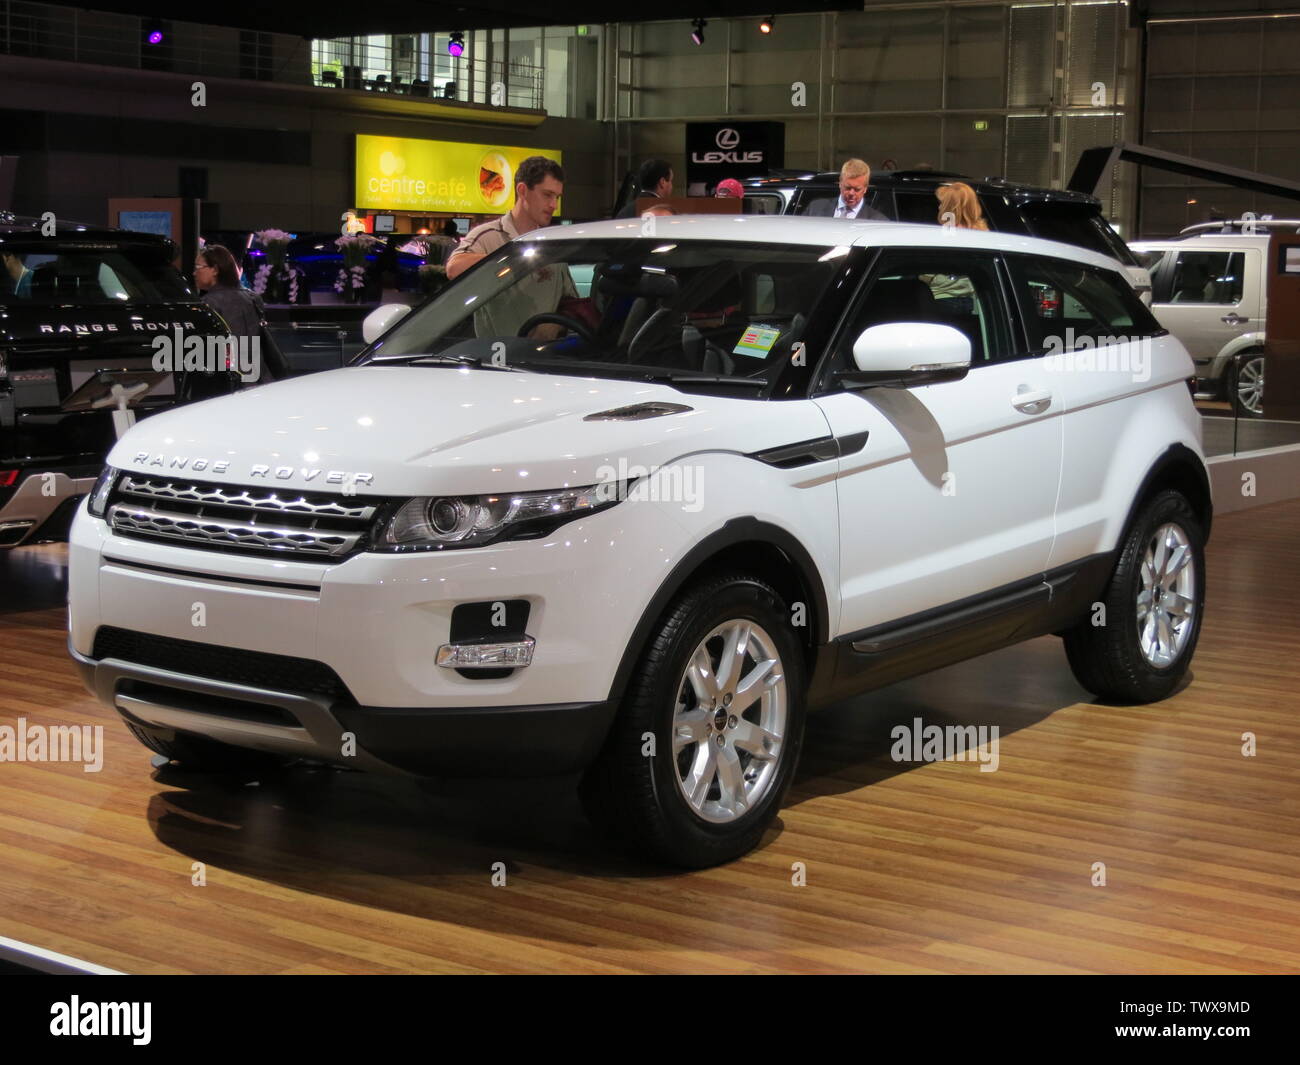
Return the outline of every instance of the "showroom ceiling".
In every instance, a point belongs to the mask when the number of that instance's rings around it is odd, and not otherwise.
[[[375,5],[320,5],[307,14],[297,5],[268,4],[263,0],[230,0],[200,7],[148,0],[95,0],[89,5],[95,9],[155,18],[243,28],[321,38],[393,33],[462,30],[510,26],[597,24],[610,21],[616,10],[594,0],[573,0],[556,8],[514,0],[477,0],[434,4],[424,0],[389,0]],[[617,12],[618,19],[627,22],[681,19],[686,23],[695,18],[758,17],[810,11],[863,10],[861,0],[664,0],[656,4]]]

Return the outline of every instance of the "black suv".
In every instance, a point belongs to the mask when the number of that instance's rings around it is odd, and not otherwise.
[[[948,181],[961,181],[973,187],[991,230],[1023,234],[1081,247],[1118,260],[1143,301],[1150,303],[1150,275],[1102,215],[1100,200],[1082,193],[1023,185],[998,178],[975,179],[955,173],[922,170],[904,171],[872,171],[865,203],[894,221],[939,224],[935,189]],[[784,170],[767,177],[745,180],[744,213],[804,215],[817,201],[838,199],[839,173]]]
[[[228,331],[219,316],[202,303],[173,264],[177,247],[164,237],[56,221],[51,236],[42,235],[40,221],[0,211],[0,549],[63,537],[79,498],[91,490],[116,436],[110,411],[66,409],[72,393],[102,370],[152,370],[156,335],[224,335]],[[137,417],[237,387],[237,376],[226,371],[177,374],[157,387],[138,404]]]

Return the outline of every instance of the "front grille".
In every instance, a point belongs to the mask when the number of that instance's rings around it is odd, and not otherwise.
[[[113,659],[188,675],[282,692],[321,695],[337,701],[355,702],[339,676],[327,665],[312,660],[206,644],[142,633],[109,626],[101,626],[96,633],[92,654],[95,660]]]
[[[114,489],[107,516],[111,528],[121,535],[142,539],[181,542],[193,547],[277,555],[292,555],[334,562],[365,546],[381,501],[284,489],[240,487],[124,473]]]

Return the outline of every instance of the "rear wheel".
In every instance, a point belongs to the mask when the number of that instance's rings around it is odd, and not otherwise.
[[[1205,580],[1204,535],[1187,499],[1174,489],[1155,494],[1140,510],[1127,535],[1103,599],[1104,615],[1095,611],[1065,633],[1065,648],[1072,671],[1081,685],[1101,698],[1127,703],[1155,702],[1170,695],[1185,676],[1198,639],[1203,611]]]
[[[1263,417],[1263,401],[1265,358],[1262,352],[1247,352],[1235,364],[1231,381],[1231,398],[1235,410],[1239,415],[1247,417]]]
[[[733,860],[755,847],[776,814],[794,773],[802,740],[804,689],[802,651],[788,624],[786,607],[775,591],[758,577],[729,575],[685,591],[661,619],[635,671],[609,739],[583,781],[582,798],[590,818],[608,832],[671,864],[698,868]]]

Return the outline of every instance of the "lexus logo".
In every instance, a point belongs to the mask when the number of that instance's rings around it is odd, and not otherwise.
[[[727,127],[720,129],[715,136],[715,141],[718,148],[726,151],[736,148],[740,142],[740,135],[736,129]]]

